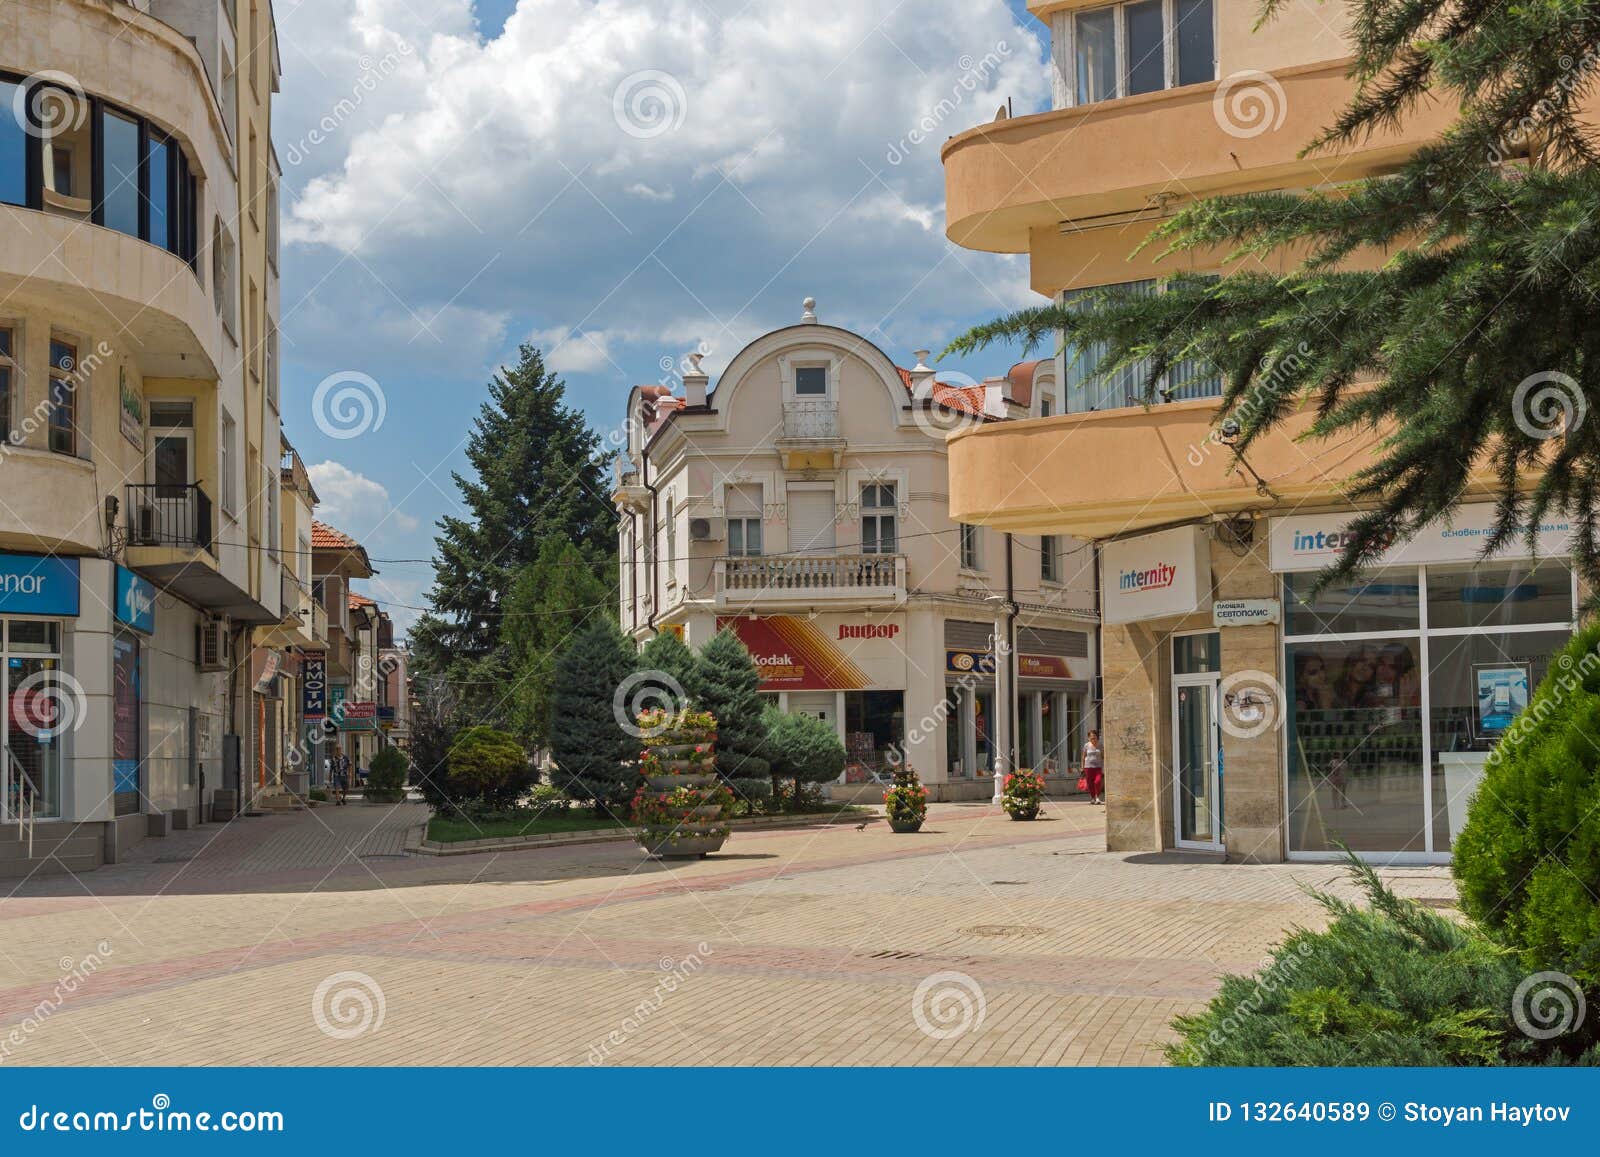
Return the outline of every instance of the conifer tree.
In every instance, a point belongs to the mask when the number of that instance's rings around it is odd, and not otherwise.
[[[1592,323],[1600,282],[1600,158],[1586,114],[1600,81],[1600,0],[1536,0],[1522,4],[1461,4],[1451,0],[1348,0],[1354,97],[1304,152],[1326,157],[1391,132],[1434,104],[1457,110],[1452,124],[1391,173],[1334,187],[1206,198],[1181,209],[1146,240],[1167,255],[1227,254],[1221,279],[1174,275],[1159,295],[1089,292],[1055,305],[1021,311],[968,331],[945,352],[971,353],[997,341],[1105,343],[1098,376],[1141,372],[1146,400],[1155,402],[1171,371],[1189,358],[1209,362],[1223,377],[1219,438],[1238,456],[1304,406],[1314,415],[1308,454],[1321,438],[1384,431],[1375,457],[1346,487],[1351,500],[1373,508],[1354,520],[1343,556],[1325,578],[1346,575],[1457,506],[1475,474],[1495,480],[1499,517],[1489,552],[1562,513],[1574,521],[1574,557],[1592,586],[1600,579],[1595,508],[1600,486],[1600,328]],[[1285,252],[1304,256],[1287,276],[1276,270]],[[1287,0],[1264,0],[1262,22],[1271,20]]]
[[[633,649],[609,618],[601,618],[582,628],[559,653],[555,665],[549,731],[554,785],[574,799],[592,802],[600,813],[623,811],[631,798],[637,775],[634,765],[640,747],[637,738],[627,732],[616,706],[617,691],[636,667]]]
[[[641,690],[643,695],[657,694],[660,705],[666,706],[669,711],[677,711],[689,706],[687,699],[689,688],[693,685],[696,660],[694,653],[678,635],[669,631],[664,631],[650,640],[640,652],[637,663],[638,671],[657,673]]]
[[[687,688],[697,708],[711,713],[717,721],[717,769],[737,796],[746,800],[764,800],[771,795],[770,773],[763,713],[765,705],[759,692],[760,674],[747,648],[731,629],[723,629],[707,642],[698,656]]]
[[[538,349],[523,344],[517,365],[493,376],[466,448],[471,475],[453,474],[466,513],[440,519],[430,603],[434,611],[422,616],[411,632],[414,665],[420,673],[446,676],[462,686],[472,716],[484,720],[507,720],[511,716],[503,698],[516,674],[503,637],[504,614],[518,575],[536,561],[549,538],[569,540],[596,574],[610,575],[615,570],[615,512],[607,496],[606,459],[600,439],[577,410],[568,405],[564,383],[546,369]]]

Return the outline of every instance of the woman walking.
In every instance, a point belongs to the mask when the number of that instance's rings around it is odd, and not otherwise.
[[[1104,756],[1098,730],[1090,730],[1082,752],[1082,766],[1091,805],[1103,805],[1104,783],[1103,760]]]

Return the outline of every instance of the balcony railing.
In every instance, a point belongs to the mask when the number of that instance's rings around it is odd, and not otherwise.
[[[213,517],[211,500],[198,483],[182,484],[157,483],[153,484],[129,484],[126,488],[128,511],[129,545],[136,547],[144,546],[213,549]]]
[[[828,441],[839,439],[838,409],[837,404],[830,400],[792,400],[785,403],[783,411],[783,435],[785,439],[808,441]]]
[[[904,600],[906,587],[906,558],[902,555],[850,554],[846,555],[791,555],[771,557],[732,556],[719,559],[716,564],[717,596],[719,602],[781,601],[798,602],[830,600]]]

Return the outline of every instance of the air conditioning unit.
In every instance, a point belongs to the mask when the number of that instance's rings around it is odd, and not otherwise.
[[[692,541],[701,542],[710,542],[721,541],[725,536],[725,520],[721,519],[696,517],[689,520],[689,536]]]
[[[228,669],[230,662],[227,620],[221,617],[212,617],[202,623],[198,629],[200,634],[197,661],[199,670],[207,672],[224,671]]]
[[[135,545],[157,545],[159,541],[159,525],[157,509],[152,505],[144,504],[137,507],[135,514]]]

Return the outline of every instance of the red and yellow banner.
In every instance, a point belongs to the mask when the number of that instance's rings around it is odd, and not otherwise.
[[[780,615],[752,619],[744,617],[718,619],[718,629],[731,627],[751,653],[761,673],[763,691],[818,690],[861,690],[873,685],[868,676],[822,632],[816,623],[804,618]]]

